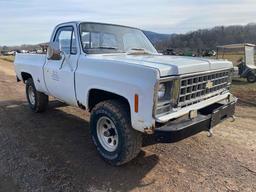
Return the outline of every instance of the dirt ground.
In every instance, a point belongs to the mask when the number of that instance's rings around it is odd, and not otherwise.
[[[211,191],[256,191],[256,107],[241,104],[237,106],[236,114],[237,118],[235,122],[226,121],[215,128],[213,137],[208,138],[206,131],[180,141],[167,144],[152,144],[146,143],[138,157],[130,163],[121,167],[112,167],[105,163],[98,155],[90,138],[88,126],[88,113],[75,108],[67,106],[55,101],[51,101],[48,112],[41,114],[34,114],[29,109],[24,95],[24,84],[16,83],[12,63],[0,60],[0,192],[25,191],[88,191],[95,192],[107,191],[111,192],[116,191],[192,191],[200,192]]]

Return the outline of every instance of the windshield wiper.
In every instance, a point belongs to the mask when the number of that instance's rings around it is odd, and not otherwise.
[[[145,49],[143,48],[132,48],[129,50],[140,51],[145,51]]]
[[[139,54],[149,55],[153,53],[151,53],[146,50],[142,48],[132,48],[126,53],[129,55],[141,55]]]
[[[96,48],[102,49],[106,49],[117,50],[117,48],[115,47],[101,46],[100,46]]]

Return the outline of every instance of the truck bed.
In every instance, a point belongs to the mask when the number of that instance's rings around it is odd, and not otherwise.
[[[22,72],[23,74],[26,73],[31,74],[34,80],[35,85],[38,91],[44,91],[45,93],[46,88],[43,79],[44,79],[43,74],[43,67],[45,63],[46,59],[46,55],[44,54],[17,54],[15,57],[14,66],[15,64],[15,70],[18,78],[21,80],[23,79],[22,76]]]

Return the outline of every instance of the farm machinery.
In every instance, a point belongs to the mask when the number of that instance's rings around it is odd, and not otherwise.
[[[256,82],[256,68],[254,55],[254,51],[255,45],[253,44],[246,43],[242,44],[231,44],[227,45],[217,46],[217,59],[224,59],[226,54],[236,50],[242,50],[242,55],[243,55],[238,61],[238,65],[234,67],[234,77],[246,78],[249,83],[253,83]]]

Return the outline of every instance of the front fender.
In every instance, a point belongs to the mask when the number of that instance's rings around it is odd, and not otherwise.
[[[157,71],[150,68],[145,67],[131,64],[124,64],[119,62],[102,60],[89,59],[83,56],[79,61],[79,63],[75,77],[77,97],[78,101],[82,103],[88,109],[88,94],[91,89],[97,89],[102,90],[116,94],[121,96],[125,98],[128,102],[130,107],[131,123],[134,129],[143,132],[145,128],[148,128],[154,126],[155,121],[152,114],[154,102],[154,87],[156,83],[158,74]],[[139,97],[139,105],[138,112],[135,112],[134,101],[134,97],[136,93]]]

